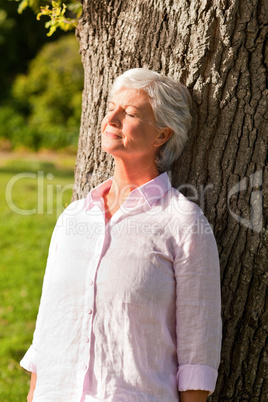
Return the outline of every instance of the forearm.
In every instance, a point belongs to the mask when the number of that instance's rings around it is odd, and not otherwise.
[[[35,373],[31,373],[31,379],[30,388],[27,398],[27,402],[32,402],[33,398],[34,391],[35,389],[37,377],[37,374]]]
[[[179,401],[182,402],[206,402],[208,395],[208,391],[194,390],[191,390],[187,391],[179,392]]]

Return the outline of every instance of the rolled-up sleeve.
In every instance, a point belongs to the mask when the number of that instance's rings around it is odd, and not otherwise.
[[[182,240],[178,243],[178,247],[174,265],[176,281],[176,321],[178,368],[177,379],[179,391],[194,390],[206,390],[211,394],[215,388],[220,360],[221,338],[222,333],[220,287],[220,274],[218,253],[213,231],[202,213],[188,228]]]
[[[36,367],[37,351],[32,344],[26,353],[23,358],[20,362],[21,367],[30,372],[35,373],[37,372]]]

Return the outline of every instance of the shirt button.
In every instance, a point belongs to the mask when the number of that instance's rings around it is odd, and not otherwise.
[[[87,343],[89,343],[89,338],[87,336],[85,339],[86,344]]]
[[[89,309],[89,312],[87,313],[92,314],[92,309]]]
[[[91,280],[89,283],[90,287],[91,286],[93,285],[93,281]]]

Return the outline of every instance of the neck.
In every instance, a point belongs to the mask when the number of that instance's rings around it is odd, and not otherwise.
[[[110,191],[112,193],[116,196],[117,195],[123,196],[125,199],[129,194],[130,192],[158,176],[159,172],[156,165],[154,161],[150,164],[146,163],[137,163],[133,162],[127,163],[120,160],[115,160],[115,166],[113,182]]]

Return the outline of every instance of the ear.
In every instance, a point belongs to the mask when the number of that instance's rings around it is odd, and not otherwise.
[[[168,127],[166,127],[160,131],[154,143],[155,148],[156,147],[159,147],[163,145],[166,141],[167,142],[173,133],[173,131]]]

